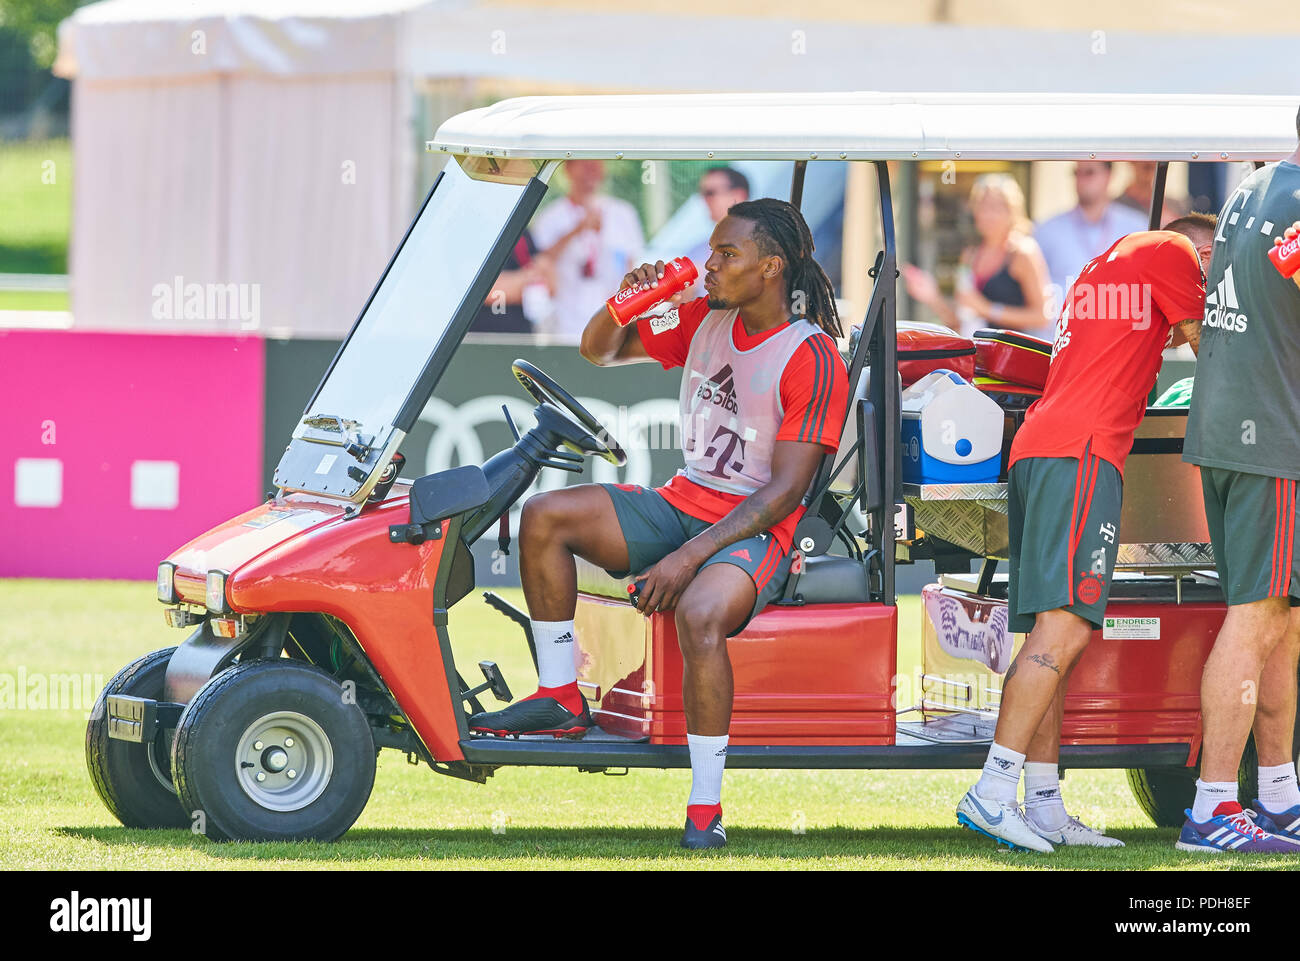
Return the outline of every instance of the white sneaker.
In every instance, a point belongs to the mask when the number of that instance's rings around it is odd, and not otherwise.
[[[1012,802],[990,801],[976,795],[973,788],[964,795],[957,808],[957,820],[961,825],[991,838],[1015,850],[1031,850],[1043,853],[1051,853],[1054,849],[1046,839],[1035,832],[1027,820],[1018,803]]]
[[[1072,816],[1068,816],[1068,820],[1062,828],[1054,830],[1044,829],[1034,822],[1032,818],[1025,818],[1033,831],[1044,839],[1055,845],[1062,846],[1113,847],[1125,847],[1124,842],[1116,838],[1110,837],[1084,824]]]

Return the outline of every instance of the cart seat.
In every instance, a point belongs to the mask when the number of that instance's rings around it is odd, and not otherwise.
[[[825,554],[805,559],[803,572],[799,575],[794,591],[795,600],[810,604],[821,603],[867,603],[870,599],[869,588],[863,564],[849,557],[837,555]]]
[[[822,555],[805,559],[805,567],[796,584],[795,597],[805,603],[863,603],[869,600],[868,585],[862,565],[848,556]],[[630,578],[617,579],[585,560],[576,558],[578,591],[591,595],[627,601]]]

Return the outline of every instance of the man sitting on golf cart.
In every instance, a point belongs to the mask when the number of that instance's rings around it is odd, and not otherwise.
[[[663,487],[651,490],[632,485],[588,484],[540,494],[525,502],[520,529],[521,575],[537,651],[540,690],[503,710],[472,716],[469,728],[478,733],[581,736],[593,723],[577,682],[573,650],[577,555],[618,577],[637,574],[640,612],[673,611],[684,662],[683,694],[693,779],[682,846],[692,849],[725,845],[720,799],[734,689],[726,642],[768,603],[779,597],[788,574],[794,528],[803,512],[802,501],[825,454],[837,448],[847,404],[848,377],[835,340],[841,333],[832,284],[814,259],[811,232],[796,206],[766,198],[735,204],[712,233],[704,280],[705,297],[620,327],[603,306],[588,322],[581,340],[582,356],[598,366],[652,360],[685,370],[680,394],[684,468]],[[666,265],[642,265],[626,275],[622,287],[658,284]]]

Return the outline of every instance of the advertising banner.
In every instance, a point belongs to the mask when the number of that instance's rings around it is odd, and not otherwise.
[[[258,337],[171,335],[0,330],[0,404],[11,430],[0,470],[0,576],[153,579],[158,561],[190,538],[260,501],[263,421],[263,343]]]

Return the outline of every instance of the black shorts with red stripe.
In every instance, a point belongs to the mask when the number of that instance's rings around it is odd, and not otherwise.
[[[1201,466],[1204,506],[1221,586],[1228,605],[1240,605],[1271,597],[1290,597],[1292,606],[1300,606],[1300,554],[1297,550],[1297,481],[1220,468]]]
[[[1009,629],[1020,634],[1032,630],[1038,612],[1057,609],[1067,610],[1101,628],[1118,551],[1123,479],[1115,466],[1086,450],[1079,458],[1026,458],[1013,463],[1008,478],[1009,576]]]
[[[612,499],[628,551],[629,571],[607,571],[612,576],[620,579],[643,572],[713,524],[693,517],[673,506],[657,491],[634,485],[602,484]],[[790,557],[769,530],[722,548],[707,560],[700,569],[716,564],[729,564],[740,568],[750,575],[756,589],[755,604],[746,619],[729,632],[728,636],[737,635],[762,608],[780,598],[789,575]]]

